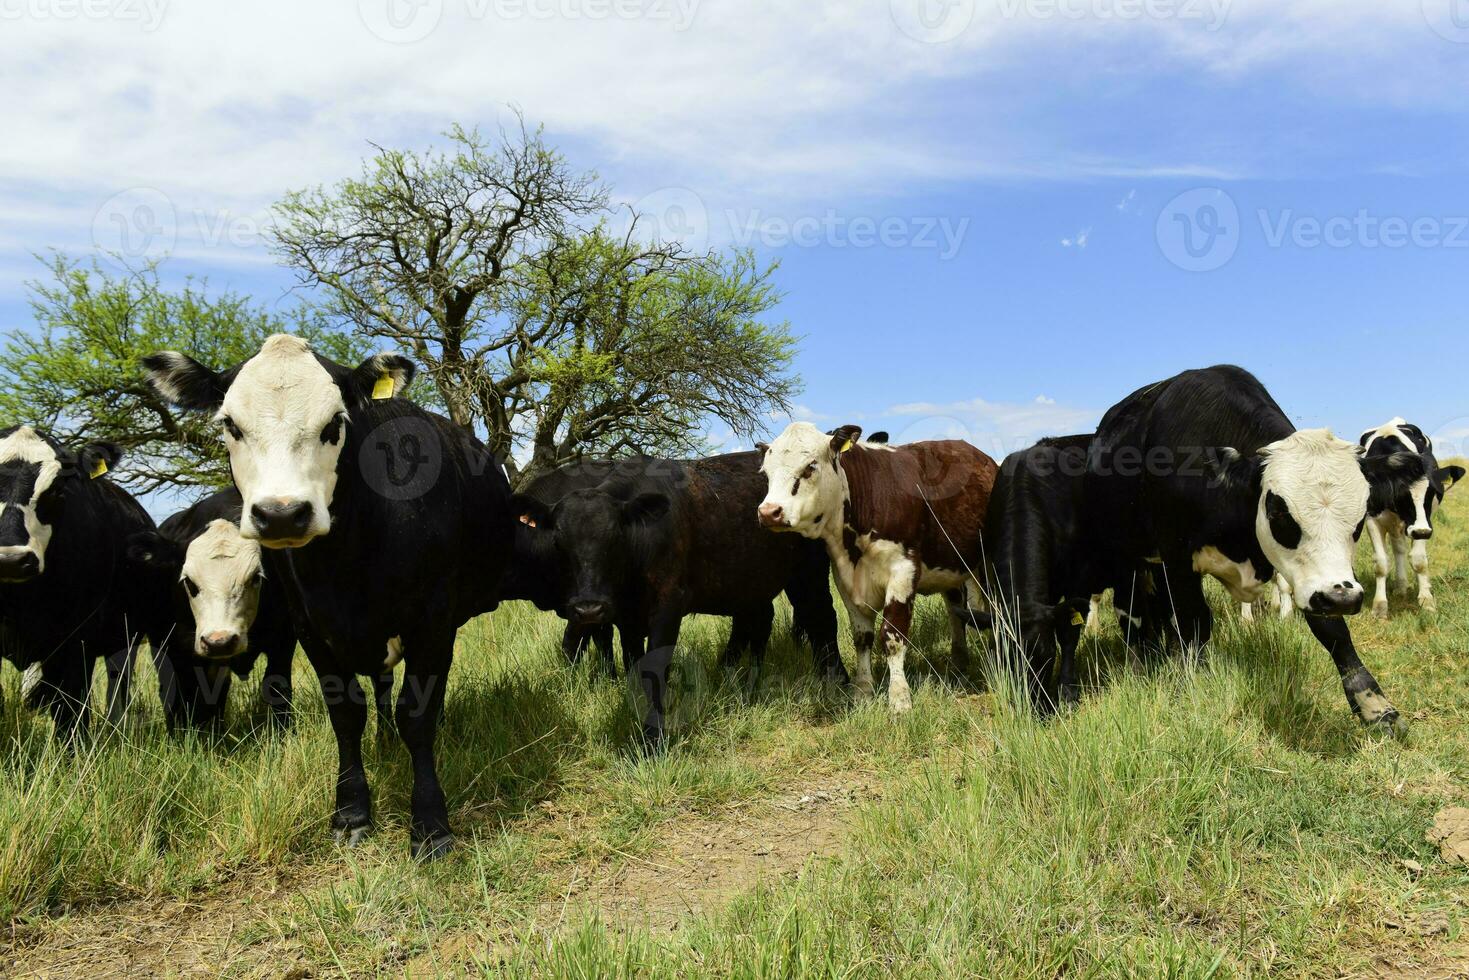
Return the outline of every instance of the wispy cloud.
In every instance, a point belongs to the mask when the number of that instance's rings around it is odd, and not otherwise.
[[[1091,230],[1090,226],[1082,229],[1072,236],[1060,239],[1061,246],[1069,248],[1074,247],[1082,249],[1086,248],[1088,243]]]
[[[896,417],[901,423],[893,426],[893,438],[896,443],[922,438],[962,438],[998,458],[1032,444],[1040,438],[1092,431],[1101,415],[1101,410],[1064,405],[1045,395],[1039,395],[1033,401],[1021,403],[994,402],[981,398],[943,403],[921,402],[892,405],[884,414]]]

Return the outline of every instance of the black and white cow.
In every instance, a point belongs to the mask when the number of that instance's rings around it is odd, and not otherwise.
[[[977,609],[983,606],[981,536],[997,466],[987,454],[959,440],[926,441],[899,446],[862,442],[860,426],[844,426],[828,435],[809,423],[794,422],[762,450],[761,470],[766,480],[765,496],[757,511],[761,524],[772,531],[791,532],[823,542],[852,625],[857,656],[856,692],[867,697],[874,693],[871,659],[877,614],[883,617],[883,647],[889,670],[889,709],[899,714],[911,709],[911,696],[904,669],[914,598],[919,594],[943,593],[950,597],[951,646],[954,659],[967,659],[966,626],[980,624]]]
[[[267,566],[269,558],[256,539],[246,539],[240,533],[241,498],[237,489],[221,490],[164,520],[155,531],[135,533],[130,541],[129,556],[140,575],[151,576],[155,588],[169,596],[167,624],[149,633],[166,635],[162,648],[153,651],[159,674],[160,695],[170,727],[206,725],[219,717],[227,700],[232,676],[246,677],[263,655],[266,665],[261,684],[261,700],[269,709],[272,723],[283,728],[291,719],[291,669],[297,639],[282,586]],[[392,732],[392,673],[388,672],[374,678],[380,737]]]
[[[1420,428],[1399,417],[1362,433],[1359,443],[1368,457],[1381,457],[1403,452],[1417,453],[1424,459],[1425,475],[1393,500],[1387,502],[1387,507],[1369,516],[1367,531],[1373,547],[1377,577],[1372,613],[1379,618],[1388,618],[1389,566],[1388,546],[1390,541],[1399,587],[1406,588],[1408,581],[1406,562],[1410,553],[1412,566],[1417,578],[1419,608],[1434,613],[1437,607],[1431,588],[1427,543],[1433,534],[1433,514],[1447,490],[1464,478],[1465,468],[1455,465],[1440,467],[1434,454],[1432,441]]]
[[[215,371],[178,352],[162,352],[144,359],[150,381],[163,398],[184,408],[212,411],[221,426],[243,511],[241,535],[273,550],[267,567],[281,582],[301,646],[319,677],[340,753],[333,827],[341,839],[354,844],[372,828],[371,798],[360,746],[367,712],[357,675],[377,676],[401,659],[405,672],[395,711],[398,729],[411,754],[414,776],[410,833],[414,856],[432,858],[453,847],[446,805],[436,770],[434,746],[457,629],[470,618],[494,607],[512,543],[509,490],[503,470],[478,441],[459,427],[396,396],[411,380],[415,366],[401,355],[376,354],[354,369],[330,362],[293,335],[274,335],[255,356],[226,371]]]
[[[1220,366],[1184,373],[1138,390],[1108,411],[1092,441],[1085,484],[1086,524],[1097,558],[1111,565],[1106,580],[1152,584],[1138,590],[1150,640],[1166,637],[1170,620],[1181,643],[1202,645],[1209,639],[1213,620],[1202,588],[1201,574],[1213,575],[1241,602],[1258,601],[1276,573],[1286,582],[1291,599],[1336,663],[1349,704],[1365,723],[1399,726],[1400,716],[1356,654],[1344,616],[1360,612],[1364,593],[1352,570],[1356,543],[1375,501],[1391,501],[1424,476],[1424,461],[1414,452],[1371,457],[1325,430],[1297,430],[1258,380],[1240,367]]]
[[[1002,462],[991,494],[983,532],[984,554],[988,570],[987,586],[997,639],[1012,643],[1021,651],[1032,705],[1042,713],[1061,703],[1074,703],[1079,695],[1074,658],[1095,594],[1107,585],[1098,578],[1083,533],[1083,488],[1091,434],[1044,439],[1034,446],[1011,454]],[[1059,678],[1053,683],[1052,674],[1059,645]]]
[[[751,517],[764,490],[755,452],[744,452],[688,461],[640,458],[619,461],[603,483],[564,494],[553,506],[531,496],[517,495],[514,506],[557,553],[570,589],[562,607],[585,628],[616,623],[627,661],[645,696],[644,736],[651,746],[660,745],[665,738],[668,672],[684,616],[697,613],[734,617],[735,623],[722,660],[728,666],[744,651],[752,656],[752,675],[757,672],[773,623],[772,601],[784,590],[827,678],[839,684],[847,680],[837,649],[837,624],[824,551],[795,540],[779,540],[760,531]]]
[[[145,631],[147,596],[128,573],[126,558],[128,536],[153,527],[153,521],[132,497],[104,476],[121,455],[116,445],[99,442],[72,451],[51,437],[26,425],[0,429],[0,655],[23,670],[39,665],[38,702],[49,706],[59,739],[85,734],[90,713],[91,676],[96,658],[107,658],[109,676],[108,721],[119,725],[126,709],[133,654]]]

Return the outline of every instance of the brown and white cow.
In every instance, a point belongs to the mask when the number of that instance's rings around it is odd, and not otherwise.
[[[809,423],[795,422],[763,450],[761,468],[768,481],[767,494],[758,511],[760,523],[771,530],[795,532],[825,542],[840,592],[849,612],[857,654],[856,693],[873,694],[871,659],[876,616],[883,614],[883,647],[889,667],[889,707],[894,712],[908,711],[912,702],[903,667],[916,594],[960,593],[973,609],[982,605],[978,575],[982,573],[981,532],[998,466],[989,456],[961,440],[927,441],[898,446],[860,442],[861,427],[846,425],[827,435]],[[962,654],[967,609],[951,600],[950,614],[957,654]]]

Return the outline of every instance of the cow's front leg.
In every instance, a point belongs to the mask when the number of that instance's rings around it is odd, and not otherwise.
[[[649,632],[648,647],[637,662],[634,669],[635,681],[640,684],[646,708],[642,726],[645,744],[652,750],[660,750],[666,743],[668,714],[672,707],[668,685],[669,668],[675,652],[682,619],[681,613],[671,608],[664,608],[654,614]]]
[[[911,694],[904,670],[904,666],[912,615],[912,598],[902,601],[892,600],[884,607],[882,633],[883,649],[889,672],[888,682],[889,708],[892,713],[899,714],[911,710]]]
[[[1338,670],[1346,697],[1353,710],[1364,723],[1404,732],[1407,726],[1393,705],[1385,696],[1370,671],[1361,663],[1352,641],[1349,627],[1344,619],[1337,617],[1325,617],[1307,614],[1305,618],[1311,631],[1331,655]]]
[[[1388,576],[1390,568],[1386,541],[1382,530],[1375,519],[1369,518],[1367,522],[1367,528],[1373,551],[1376,576],[1376,586],[1372,607],[1372,615],[1380,619],[1387,619],[1389,615],[1389,589]]]
[[[135,647],[131,642],[127,647],[109,656],[106,661],[106,669],[108,681],[106,718],[110,728],[118,729],[122,728],[130,701],[130,692],[133,669]]]
[[[283,644],[267,650],[265,671],[261,687],[261,699],[269,710],[272,726],[281,731],[289,726],[292,719],[292,690],[291,669],[295,646],[287,647]]]
[[[955,674],[961,676],[967,673],[969,665],[968,630],[970,623],[970,612],[965,593],[965,589],[962,587],[945,593],[951,637],[951,667]]]
[[[1429,572],[1429,560],[1427,550],[1427,540],[1420,539],[1413,542],[1411,553],[1411,563],[1417,577],[1419,606],[1422,610],[1432,613],[1437,611],[1436,601],[1432,593]]]
[[[361,744],[367,716],[367,699],[354,674],[342,671],[330,654],[313,644],[304,647],[316,671],[338,748],[338,771],[334,809],[331,826],[338,841],[349,846],[356,845],[372,831],[371,797],[362,757]]]
[[[1406,590],[1408,583],[1408,564],[1407,560],[1408,546],[1407,538],[1401,532],[1394,532],[1391,536],[1394,557],[1396,582],[1400,590]]]
[[[875,614],[849,601],[847,607],[851,626],[856,657],[856,667],[852,682],[855,695],[860,698],[871,698],[876,694],[872,671],[872,650],[874,642]]]
[[[397,733],[394,716],[394,674],[392,669],[385,669],[372,677],[376,718],[376,740],[379,747],[387,747]]]
[[[445,698],[445,690],[453,654],[454,635],[451,631],[447,637],[424,638],[407,641],[403,682],[397,700],[397,728],[410,754],[413,773],[410,831],[411,854],[417,860],[431,860],[443,856],[454,847],[455,841],[450,829],[445,798],[437,773],[434,746]]]

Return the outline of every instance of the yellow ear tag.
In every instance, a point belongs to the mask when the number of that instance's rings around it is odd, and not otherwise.
[[[384,374],[377,379],[372,390],[372,399],[377,400],[389,399],[393,396],[394,388],[394,384],[392,376],[388,374]]]
[[[847,439],[838,451],[839,454],[849,451],[853,445],[853,440]]]
[[[1073,617],[1072,615],[1071,625],[1076,626],[1084,626],[1086,621],[1084,617],[1079,612],[1073,611]]]
[[[105,475],[108,471],[108,467],[105,459],[99,458],[96,462],[91,471],[90,478],[95,479]]]

